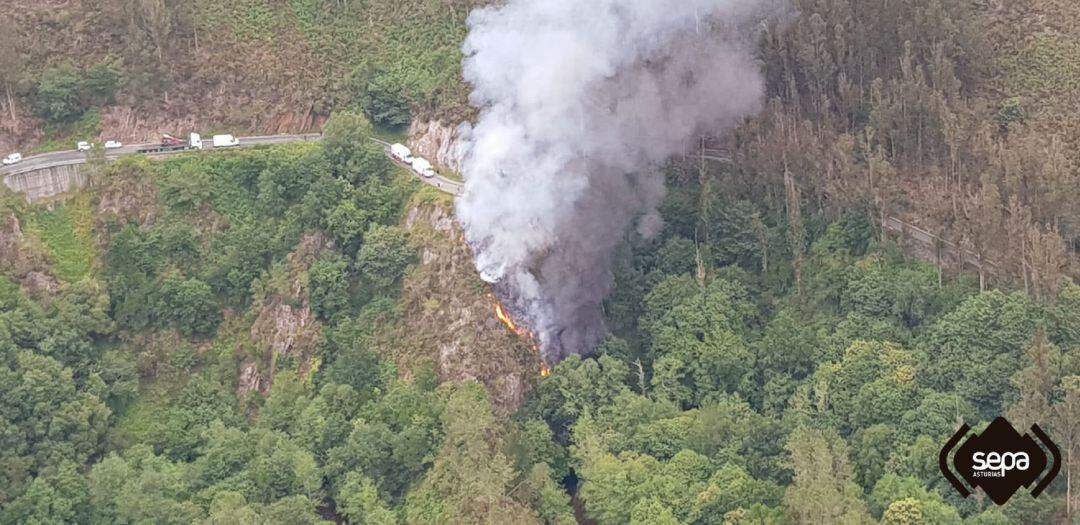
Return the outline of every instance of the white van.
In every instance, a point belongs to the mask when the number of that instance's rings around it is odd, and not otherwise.
[[[426,178],[431,178],[435,176],[435,172],[429,161],[421,157],[415,157],[412,162],[412,169],[418,174]]]
[[[402,144],[397,143],[390,146],[390,152],[392,157],[404,163],[411,164],[413,160],[412,154],[409,148]]]
[[[239,140],[231,134],[225,134],[221,135],[214,135],[212,138],[212,143],[215,148],[224,147],[230,147],[239,145]]]
[[[2,165],[11,165],[20,162],[22,159],[22,155],[19,153],[12,153],[2,160]]]

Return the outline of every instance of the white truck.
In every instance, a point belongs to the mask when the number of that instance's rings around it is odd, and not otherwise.
[[[141,147],[137,151],[138,153],[145,154],[161,153],[203,149],[203,145],[201,137],[198,133],[190,133],[188,141],[168,134],[163,134],[160,143]]]
[[[413,171],[426,178],[431,178],[435,176],[435,172],[430,162],[421,157],[415,157],[411,164]]]
[[[3,165],[12,165],[17,163],[22,160],[22,155],[19,153],[11,153],[1,161]]]
[[[402,144],[397,143],[390,146],[390,153],[393,158],[407,164],[411,164],[413,160],[412,154],[409,148]]]
[[[225,134],[221,135],[213,135],[212,140],[213,147],[217,148],[226,147],[231,147],[239,145],[239,140],[231,134]]]

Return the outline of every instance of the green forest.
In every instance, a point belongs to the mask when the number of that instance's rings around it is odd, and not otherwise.
[[[162,57],[219,39],[241,50],[298,27],[320,70],[319,110],[332,113],[319,142],[96,164],[88,188],[34,205],[0,185],[0,524],[236,524],[957,525],[1080,524],[1071,477],[1080,470],[1080,286],[1075,282],[1080,241],[1079,72],[1078,6],[1054,0],[1018,3],[951,0],[795,0],[796,14],[763,28],[759,42],[768,98],[764,111],[723,140],[730,164],[676,158],[666,166],[665,230],[653,240],[628,232],[615,258],[615,290],[604,306],[611,334],[593,355],[565,359],[540,378],[538,358],[525,341],[499,323],[455,224],[452,201],[391,163],[369,136],[423,115],[466,115],[457,54],[470,2],[401,2],[397,12],[383,2],[237,1],[208,12],[161,1],[129,4],[102,1],[94,16],[132,17],[113,38],[138,56],[78,68],[59,59],[68,51],[45,47],[49,67],[0,81],[44,122],[73,125],[117,99],[161,92],[160,79],[210,73],[171,70]],[[1021,430],[1038,423],[1065,456],[1060,477],[1037,499],[1023,489],[1001,507],[979,493],[963,499],[938,471],[938,451],[963,422],[979,431],[1001,414]],[[985,262],[981,268],[919,256],[882,226],[889,216],[920,225]],[[419,35],[393,16],[415,12],[439,20],[438,31]],[[155,5],[172,17],[149,17]]]

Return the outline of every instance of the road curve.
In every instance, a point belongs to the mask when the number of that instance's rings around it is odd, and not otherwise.
[[[443,192],[456,196],[461,194],[464,188],[463,183],[455,181],[438,174],[432,178],[428,178],[418,175],[409,165],[399,161],[390,154],[390,143],[371,136],[372,141],[382,146],[387,157],[398,166],[408,171],[425,183]]]
[[[67,150],[36,155],[24,158],[21,162],[8,166],[0,166],[0,176],[5,177],[12,175],[56,166],[86,163],[87,153],[73,150]],[[278,135],[240,137],[238,148],[299,142],[308,142],[321,140],[322,134],[286,134]],[[390,144],[372,137],[372,140],[383,146],[385,154],[398,165],[416,176],[423,182],[448,194],[457,195],[462,191],[463,184],[439,175],[432,178],[425,178],[416,174],[408,165],[398,162],[390,156],[389,149]],[[139,149],[156,145],[155,143],[127,145],[121,148],[106,150],[105,156],[107,160],[114,160],[123,156],[138,154]],[[147,156],[164,156],[192,152],[192,150],[147,154]],[[204,150],[215,150],[209,137],[204,142]]]

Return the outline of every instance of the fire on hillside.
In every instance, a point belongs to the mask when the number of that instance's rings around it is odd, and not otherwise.
[[[526,339],[537,354],[540,354],[540,350],[539,343],[534,333],[530,330],[518,326],[500,303],[496,299],[494,309],[497,317],[504,325],[518,336]],[[546,377],[550,375],[551,370],[540,356],[541,363],[540,372],[541,377]],[[492,294],[488,296],[494,297]]]

